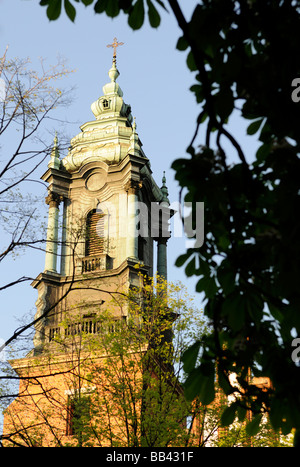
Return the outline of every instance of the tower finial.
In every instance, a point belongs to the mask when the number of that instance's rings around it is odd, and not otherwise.
[[[108,48],[112,47],[114,51],[113,54],[113,63],[116,63],[116,50],[118,46],[124,45],[124,43],[122,42],[118,42],[116,37],[115,37],[112,44],[108,44],[107,46]]]
[[[50,168],[59,169],[60,165],[59,151],[58,146],[58,142],[57,131],[55,131],[55,134],[54,141],[50,157],[50,162],[49,160],[48,167]]]
[[[137,132],[136,131],[136,120],[134,116],[134,120],[132,126],[132,133],[130,137],[130,142],[129,153],[133,155],[139,155],[141,150],[140,144]]]
[[[170,202],[169,204],[168,193],[169,195],[168,190],[166,183],[166,180],[165,171],[163,171],[162,184],[161,191],[162,195],[162,199],[161,202],[168,206],[169,206]]]

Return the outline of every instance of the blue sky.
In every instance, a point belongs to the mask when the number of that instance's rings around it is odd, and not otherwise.
[[[193,135],[198,110],[193,95],[189,90],[195,79],[185,65],[186,53],[177,51],[176,46],[180,31],[173,16],[162,11],[162,25],[156,30],[149,27],[148,20],[141,30],[133,31],[129,28],[125,15],[112,19],[102,15],[95,15],[92,7],[85,8],[83,5],[75,3],[78,13],[74,24],[63,14],[57,22],[51,22],[47,19],[45,8],[40,7],[37,0],[0,0],[0,57],[4,53],[5,47],[9,44],[8,59],[30,57],[34,67],[38,62],[39,57],[43,57],[48,65],[55,64],[58,55],[66,59],[68,68],[76,70],[63,82],[65,87],[76,86],[71,105],[60,112],[60,118],[71,122],[63,128],[71,138],[80,132],[79,126],[87,121],[95,119],[89,106],[102,94],[102,86],[109,81],[107,74],[112,62],[112,49],[105,47],[116,37],[125,44],[118,49],[117,64],[120,74],[118,81],[123,91],[125,102],[131,105],[133,114],[136,118],[138,134],[143,144],[143,148],[151,163],[154,177],[160,186],[163,171],[166,171],[170,202],[175,202],[178,198],[178,186],[170,167],[173,160],[186,155],[186,149]],[[34,308],[34,303],[37,298],[37,292],[27,282],[6,291],[1,296],[0,313],[0,339],[7,339],[19,324],[18,319]],[[6,263],[5,273],[6,277],[1,277],[1,281],[25,275],[35,277],[44,269],[44,255],[32,252]],[[176,257],[185,251],[185,240],[181,238],[169,240],[168,257],[168,277],[171,281],[182,280],[193,293],[195,280],[187,281],[182,270],[173,267]],[[190,0],[182,2],[188,20],[196,2]],[[245,127],[238,121],[233,121],[236,134],[244,139]],[[35,175],[38,180],[46,168],[46,162]],[[56,127],[53,121],[53,127],[48,129],[53,133]],[[41,203],[46,194],[41,191]],[[246,151],[249,146],[245,138]]]

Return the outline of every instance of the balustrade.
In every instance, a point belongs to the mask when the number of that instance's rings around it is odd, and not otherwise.
[[[108,255],[104,254],[102,255],[92,256],[88,256],[80,259],[81,265],[81,274],[83,274],[89,272],[103,270],[111,269],[112,267],[112,261],[111,259]]]

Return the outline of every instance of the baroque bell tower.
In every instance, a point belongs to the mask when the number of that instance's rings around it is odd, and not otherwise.
[[[164,174],[161,188],[157,185],[153,177],[149,160],[144,153],[130,105],[125,103],[122,91],[117,81],[119,74],[116,62],[116,47],[121,44],[115,39],[112,45],[114,49],[112,65],[108,73],[110,81],[103,86],[103,95],[91,104],[91,109],[95,118],[83,124],[80,133],[71,140],[69,150],[65,157],[60,157],[58,137],[56,136],[47,169],[41,179],[49,185],[46,200],[48,207],[48,224],[44,271],[31,283],[38,293],[36,304],[34,346],[26,358],[13,361],[12,366],[21,378],[19,390],[33,398],[37,387],[24,386],[27,377],[31,381],[39,371],[48,376],[47,384],[58,385],[53,375],[61,373],[69,360],[67,347],[58,354],[55,365],[46,363],[47,357],[57,351],[56,337],[64,338],[76,333],[76,316],[80,316],[81,325],[87,332],[98,333],[97,318],[105,312],[107,304],[111,302],[112,294],[126,292],[132,287],[140,285],[140,272],[149,277],[157,274],[167,279],[167,241],[169,237],[168,221],[171,215],[165,178]],[[22,411],[20,395],[11,404],[5,417],[4,432],[9,430]],[[116,307],[113,311],[115,320],[127,321],[126,308]],[[22,417],[22,422],[29,417],[27,408]],[[73,319],[73,324],[67,325],[62,323]],[[68,394],[65,387],[60,393]],[[155,269],[153,258],[157,254]],[[17,423],[15,430],[19,430]]]
[[[64,314],[76,309],[76,303],[85,302],[85,307],[100,309],[108,298],[105,289],[109,294],[137,284],[137,263],[142,272],[152,277],[156,272],[166,278],[167,274],[166,259],[167,242],[169,235],[167,227],[162,228],[160,218],[168,219],[168,195],[164,176],[162,187],[158,187],[153,177],[149,160],[144,153],[130,106],[123,101],[123,93],[117,81],[119,74],[116,64],[116,47],[119,43],[115,39],[113,44],[114,50],[112,65],[108,73],[110,80],[103,88],[103,94],[90,106],[96,119],[81,125],[81,133],[72,138],[68,154],[60,160],[56,137],[47,172],[41,177],[48,185],[48,195],[45,200],[49,207],[45,269],[31,285],[38,290],[36,335],[34,341],[36,354],[60,331],[57,326]],[[51,319],[47,315],[47,308],[58,302]],[[157,271],[153,270],[153,258],[157,242]],[[73,285],[84,280],[87,293]],[[92,290],[96,283],[101,284],[102,296]],[[62,214],[62,225],[59,229],[60,211]]]

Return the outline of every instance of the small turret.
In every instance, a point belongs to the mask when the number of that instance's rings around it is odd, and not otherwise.
[[[170,203],[168,197],[168,189],[166,185],[166,181],[165,170],[163,173],[162,181],[162,185],[161,190],[163,197],[162,195],[161,205],[169,207],[170,205]]]
[[[50,159],[48,166],[49,168],[58,169],[60,168],[60,162],[61,164],[58,147],[58,143],[57,132],[55,133],[54,144],[51,152]]]
[[[134,116],[134,121],[132,127],[132,134],[130,137],[130,145],[128,153],[134,155],[140,155],[141,153],[141,147],[138,135],[136,131],[136,123],[135,118]]]

